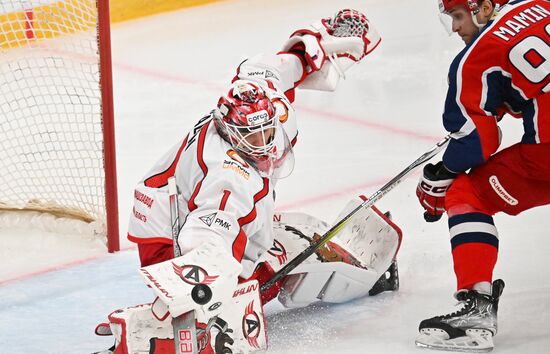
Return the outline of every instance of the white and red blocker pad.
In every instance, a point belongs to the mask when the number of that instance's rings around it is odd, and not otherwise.
[[[242,272],[242,265],[231,256],[224,246],[222,241],[218,244],[209,241],[182,256],[164,262],[141,268],[140,272],[145,282],[155,293],[166,306],[173,317],[192,311],[196,311],[196,316],[210,317],[220,312],[223,306],[228,303],[237,284],[238,275]],[[193,290],[200,285],[206,285],[211,291],[212,295],[210,300],[203,304],[199,304],[193,300]],[[213,308],[213,304],[220,304]]]
[[[286,307],[302,307],[318,301],[333,303],[339,303],[365,296],[377,281],[388,269],[397,254],[402,238],[402,232],[398,226],[376,208],[361,209],[330,242],[332,249],[336,249],[346,258],[353,258],[360,264],[352,264],[344,262],[323,262],[315,253],[293,270],[284,280],[278,300]],[[321,236],[330,228],[329,224],[314,217],[303,213],[279,213],[274,215],[274,228],[275,238],[273,246],[267,253],[266,260],[276,272],[307,247],[315,232]],[[349,202],[336,220],[339,220],[364,201],[358,198]]]
[[[259,284],[255,279],[238,285],[237,289],[233,292],[232,297],[233,302],[230,309],[226,310],[218,316],[227,322],[229,328],[234,331],[228,335],[234,340],[234,344],[230,346],[233,353],[250,353],[267,349],[267,334],[265,318],[264,317],[262,304],[260,299]]]
[[[259,292],[259,286],[256,279],[248,282],[239,284],[230,294],[230,301],[217,316],[207,318],[197,313],[196,323],[198,352],[202,354],[213,354],[219,336],[227,335],[234,343],[224,345],[235,353],[250,353],[267,350],[266,327]],[[171,323],[171,318],[168,313],[163,318],[156,312],[160,307],[158,297],[155,303],[136,306],[113,312],[109,316],[111,330],[116,338],[116,348],[114,353],[119,354],[147,353],[154,354],[174,354],[173,330]]]

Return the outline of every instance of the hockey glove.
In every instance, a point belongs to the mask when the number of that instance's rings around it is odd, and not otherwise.
[[[379,34],[370,23],[364,14],[354,10],[345,9],[339,11],[333,18],[324,18],[308,27],[295,31],[284,45],[281,51],[292,53],[302,58],[306,65],[305,69],[307,76],[300,87],[305,88],[330,91],[334,90],[339,79],[344,76],[345,71],[377,47],[381,39]]]
[[[232,354],[233,352],[231,348],[227,346],[229,345],[233,345],[234,341],[228,333],[232,333],[233,331],[232,329],[228,329],[225,331],[221,331],[216,335],[215,342],[215,353],[218,354]]]
[[[456,177],[456,174],[446,169],[442,162],[438,162],[437,164],[427,164],[423,170],[423,175],[420,180],[416,190],[416,194],[421,204],[425,210],[424,219],[428,222],[434,222],[439,220],[444,212],[445,196],[448,189]]]

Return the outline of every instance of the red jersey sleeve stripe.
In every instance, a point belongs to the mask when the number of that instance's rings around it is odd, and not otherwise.
[[[203,182],[207,175],[208,169],[204,161],[203,156],[205,141],[206,134],[211,122],[208,122],[202,127],[199,135],[197,151],[197,160],[200,167],[203,173],[203,177],[196,186],[194,191],[190,198],[188,203],[188,207],[189,211],[193,211],[193,210],[197,209],[197,205],[195,203],[195,199],[199,192]]]
[[[238,219],[240,230],[232,246],[233,254],[234,258],[240,262],[241,262],[244,255],[245,248],[248,240],[246,233],[244,231],[243,226],[251,222],[256,218],[257,214],[255,205],[269,193],[269,182],[268,178],[263,178],[263,186],[262,190],[255,194],[254,198],[254,205],[250,213],[243,217]]]
[[[187,144],[189,134],[187,135],[183,143],[179,149],[174,160],[168,168],[164,171],[148,178],[144,182],[145,186],[153,188],[160,188],[167,185],[167,180],[174,175],[177,164],[182,153]]]

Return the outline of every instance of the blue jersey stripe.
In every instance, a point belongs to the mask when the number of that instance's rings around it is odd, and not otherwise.
[[[489,215],[481,213],[469,213],[465,214],[455,215],[448,219],[449,229],[459,224],[470,222],[480,222],[489,224],[494,225],[493,218]]]
[[[484,233],[478,232],[473,232],[467,233],[460,234],[452,238],[451,243],[453,249],[463,244],[470,243],[482,243],[487,244],[493,246],[498,249],[499,245],[499,241],[498,238],[491,234]]]

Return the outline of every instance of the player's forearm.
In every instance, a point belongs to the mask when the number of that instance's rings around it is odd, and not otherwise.
[[[286,53],[279,54],[263,54],[257,55],[243,62],[239,67],[237,77],[240,79],[244,79],[263,82],[264,84],[277,90],[282,94],[286,94],[294,89],[305,77],[304,65],[298,56]],[[293,95],[287,95],[288,99],[293,101]]]

